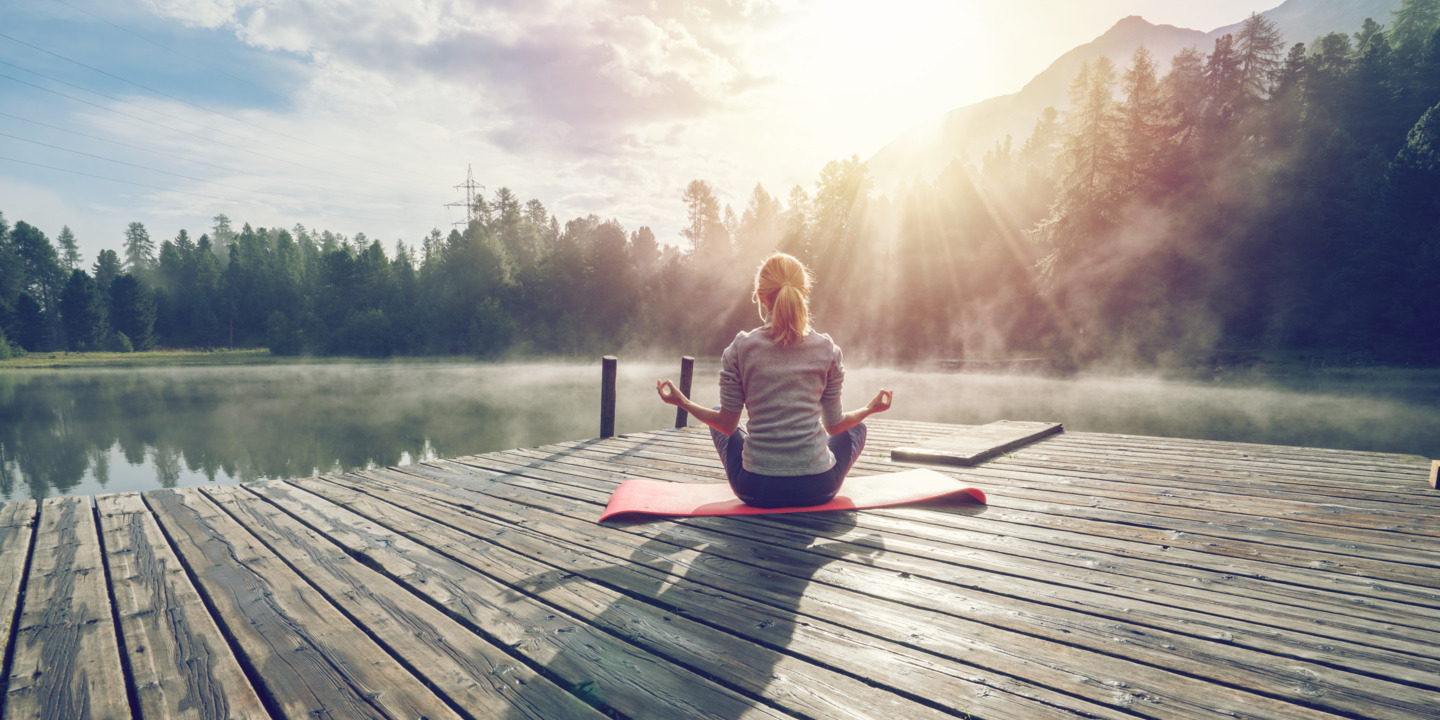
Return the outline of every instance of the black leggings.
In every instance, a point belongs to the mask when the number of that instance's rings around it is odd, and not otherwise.
[[[738,498],[749,505],[766,508],[789,507],[803,507],[824,504],[837,494],[846,476],[863,449],[868,434],[864,423],[859,423],[847,431],[830,437],[827,445],[837,461],[831,469],[821,473],[799,476],[773,476],[750,472],[743,467],[742,452],[747,430],[742,426],[729,436],[712,429],[711,433],[732,489]]]

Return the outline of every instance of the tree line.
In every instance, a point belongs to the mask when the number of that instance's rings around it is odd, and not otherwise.
[[[126,228],[121,254],[106,249],[85,269],[68,227],[53,241],[29,223],[0,224],[0,351],[263,346],[278,354],[415,355],[581,354],[649,349],[716,354],[738,330],[756,325],[748,275],[761,257],[777,248],[801,257],[816,271],[815,322],[852,352],[892,360],[1036,353],[1078,364],[1107,360],[1161,363],[1222,348],[1308,348],[1356,351],[1374,361],[1424,362],[1440,348],[1440,296],[1429,290],[1440,264],[1440,0],[1405,0],[1387,28],[1370,19],[1355,33],[1334,33],[1285,49],[1273,24],[1256,14],[1208,50],[1182,49],[1165,70],[1141,47],[1122,70],[1106,57],[1085,64],[1071,85],[1068,110],[1046,109],[1020,147],[1008,136],[980,159],[958,158],[934,180],[919,178],[881,196],[857,157],[827,163],[810,189],[797,185],[782,199],[756,184],[738,215],[705,180],[693,180],[679,196],[686,217],[682,242],[661,244],[647,226],[633,231],[593,215],[560,223],[539,200],[522,201],[507,187],[475,200],[467,226],[386,247],[378,240],[304,228],[235,228],[223,214],[196,240],[185,230],[157,245],[138,221]]]

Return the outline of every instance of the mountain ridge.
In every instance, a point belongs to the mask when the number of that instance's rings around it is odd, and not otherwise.
[[[1063,110],[1068,104],[1067,90],[1082,62],[1107,54],[1119,70],[1127,66],[1136,46],[1145,45],[1157,64],[1157,72],[1164,74],[1174,54],[1185,47],[1195,47],[1207,55],[1215,38],[1239,30],[1244,21],[1205,32],[1168,25],[1155,25],[1136,14],[1121,19],[1099,37],[1065,52],[1018,91],[955,108],[898,136],[866,161],[877,189],[884,194],[917,177],[930,180],[959,156],[975,162],[1008,135],[1016,149],[1022,146],[1045,107]],[[1385,24],[1401,0],[1286,0],[1280,5],[1260,14],[1276,23],[1288,48],[1298,41],[1307,43],[1328,32],[1355,32],[1367,16]]]

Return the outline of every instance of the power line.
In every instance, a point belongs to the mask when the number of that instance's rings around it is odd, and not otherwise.
[[[341,174],[314,168],[281,158],[270,156],[248,148],[238,146],[196,133],[173,127],[155,121],[98,104],[49,88],[22,80],[0,72],[0,77],[19,83],[109,112],[150,124],[163,129],[191,136],[212,143],[251,154],[259,157],[292,165],[296,167],[345,179],[352,179]],[[8,65],[62,84],[82,90],[119,103],[151,112],[155,111],[55,78],[0,60],[0,64]],[[167,113],[157,113],[163,115]]]
[[[83,67],[106,76],[132,85],[150,92],[214,115],[255,128],[264,132],[282,136],[303,144],[305,141],[281,132],[261,126],[238,117],[233,117],[220,112],[123,77],[18,39],[0,31],[0,37]],[[324,161],[324,159],[302,153],[295,153],[317,160]],[[234,137],[239,136],[226,132]],[[217,129],[220,133],[226,131]]]
[[[138,186],[165,192],[173,192],[221,202],[235,202],[234,198],[226,199],[180,190],[99,175],[80,171],[72,170],[4,156],[0,156],[0,160],[8,161],[78,175],[119,183]]]
[[[112,139],[86,133],[0,111],[0,117],[5,117],[94,140],[180,160],[213,168],[238,175],[260,178],[260,176],[185,156],[160,150],[122,142]]]
[[[181,57],[185,59],[248,85],[274,97],[282,97],[271,90],[263,87],[247,79],[235,75],[221,68],[207,63],[154,40],[141,34],[107,20],[81,7],[74,6],[62,0],[54,0],[55,2],[87,15],[96,20]]]
[[[154,88],[82,62],[4,33],[0,31],[0,37],[96,72],[106,76],[135,86],[150,92],[176,101],[224,119],[243,124],[262,131],[290,139],[303,145],[313,144],[299,138],[235,117],[195,103]],[[327,159],[280,147],[262,140],[258,141],[247,138],[241,138],[248,141],[259,142],[274,148],[324,162]],[[364,166],[364,160],[345,151],[335,148],[329,148],[362,163],[361,169],[367,172],[373,172]],[[19,68],[58,82],[65,82],[25,68]],[[234,137],[241,137],[217,127],[216,132],[221,132]],[[20,67],[9,63],[4,64]]]
[[[89,157],[96,159],[172,176],[196,182],[200,182],[243,192],[260,192],[260,194],[269,194],[258,191],[228,185],[210,180],[194,177],[102,156],[35,140],[0,132],[0,136]]]
[[[175,193],[225,203],[256,204],[252,201],[245,201],[234,198],[224,198],[172,188],[143,183],[39,163],[6,156],[0,156],[0,161],[7,161],[106,181],[136,186],[159,191]],[[394,223],[411,223],[420,224],[413,218],[402,218],[386,215],[379,216]]]
[[[318,172],[345,180],[354,179],[348,176],[329,171],[321,170],[195,133],[89,101],[5,74],[0,72],[0,77],[77,102],[125,117],[147,123],[163,129],[191,136],[200,140],[247,153],[263,158],[289,164],[295,167]],[[229,172],[265,180],[264,177],[205,162],[95,136],[1,112],[1,115],[102,141],[171,157],[176,157]],[[155,111],[89,89],[1,60],[0,64],[4,64],[113,101],[149,112]],[[91,155],[91,157],[172,175],[186,179],[215,184],[233,189],[243,190],[211,181],[193,178],[180,174],[99,156]],[[88,155],[82,152],[33,140],[7,135],[9,137],[51,147],[56,149]],[[392,216],[391,221],[403,222]]]

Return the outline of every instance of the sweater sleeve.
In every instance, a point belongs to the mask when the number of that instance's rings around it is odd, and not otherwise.
[[[822,422],[827,426],[836,424],[844,420],[844,413],[841,401],[841,397],[844,374],[842,351],[837,344],[833,348],[832,360],[827,375],[826,385],[821,398]]]
[[[745,393],[740,373],[737,346],[737,342],[732,342],[722,355],[722,364],[719,380],[720,405],[723,410],[734,412],[739,412],[744,408],[745,398]]]

